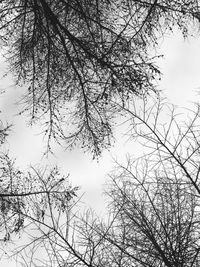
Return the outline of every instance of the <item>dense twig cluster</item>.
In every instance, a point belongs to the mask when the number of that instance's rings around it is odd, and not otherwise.
[[[154,64],[154,59],[150,57],[148,49],[156,45],[159,36],[163,36],[166,30],[171,29],[177,23],[185,35],[187,31],[189,22],[198,17],[199,7],[197,1],[141,1],[125,0],[117,1],[103,0],[81,1],[77,0],[71,1],[64,0],[60,1],[42,0],[10,0],[0,2],[0,27],[2,44],[7,47],[8,57],[11,63],[11,68],[17,75],[17,82],[24,81],[28,89],[23,100],[24,109],[30,113],[32,122],[42,119],[45,133],[48,138],[48,149],[50,149],[50,141],[53,137],[59,142],[63,139],[67,145],[71,146],[78,142],[82,146],[92,151],[95,156],[100,155],[102,149],[109,146],[111,141],[113,116],[121,111],[112,102],[119,101],[126,106],[130,98],[148,93],[155,90],[155,80],[159,74],[159,70]]]
[[[59,214],[66,213],[67,208],[76,196],[77,187],[72,188],[69,184],[67,186],[67,177],[61,176],[57,167],[50,170],[46,169],[38,169],[32,168],[26,173],[21,171],[15,167],[15,162],[10,159],[7,155],[1,156],[0,193],[0,223],[1,241],[7,242],[13,239],[17,233],[25,231],[27,226],[30,227],[33,222],[37,222],[50,223],[50,219],[53,213],[59,216]],[[55,227],[57,220],[53,221],[51,227]]]

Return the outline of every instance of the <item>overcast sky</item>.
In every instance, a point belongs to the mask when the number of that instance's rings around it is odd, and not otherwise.
[[[102,157],[98,161],[92,161],[92,157],[76,149],[73,151],[65,151],[61,148],[57,149],[54,157],[52,156],[48,159],[42,159],[42,154],[44,147],[43,137],[39,134],[40,130],[36,127],[32,129],[27,127],[27,118],[15,116],[17,112],[17,106],[14,104],[20,91],[12,86],[12,78],[9,76],[2,81],[0,90],[8,86],[8,92],[0,96],[2,108],[2,120],[10,121],[14,123],[13,130],[8,139],[8,144],[11,155],[16,158],[17,165],[25,169],[32,165],[38,164],[42,161],[45,163],[56,164],[60,167],[63,173],[70,173],[70,180],[74,186],[80,185],[85,195],[83,199],[87,204],[96,209],[97,213],[101,213],[105,207],[102,195],[102,187],[106,179],[106,174],[113,168],[113,156],[119,160],[123,160],[127,153],[133,153],[137,152],[137,146],[132,144],[124,144],[126,138],[122,138],[122,133],[117,134],[119,138],[110,152],[104,152]],[[176,32],[174,34],[165,38],[158,53],[165,55],[159,62],[163,76],[158,88],[162,90],[171,103],[184,107],[188,107],[192,108],[192,101],[196,101],[199,99],[198,92],[200,88],[200,38],[190,38],[184,41],[180,33]],[[13,267],[17,265],[6,262],[0,262],[1,267]],[[0,72],[4,71],[5,65],[1,63]]]

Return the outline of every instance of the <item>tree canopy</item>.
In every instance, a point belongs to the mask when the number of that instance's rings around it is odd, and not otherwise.
[[[200,104],[191,114],[191,118],[187,122],[180,123],[176,109],[162,100],[157,89],[157,81],[161,75],[153,49],[159,44],[159,38],[178,26],[184,37],[188,36],[191,22],[198,27],[200,18],[199,2],[192,0],[175,1],[141,0],[53,0],[1,0],[0,5],[0,29],[1,47],[19,86],[26,86],[25,95],[21,98],[22,112],[28,113],[31,123],[40,123],[47,139],[47,147],[50,152],[52,139],[68,147],[78,144],[85,150],[89,150],[95,156],[100,156],[103,149],[111,146],[113,135],[113,126],[118,115],[124,115],[129,127],[130,142],[138,141],[147,153],[138,159],[127,159],[126,165],[117,163],[117,169],[111,175],[106,192],[108,199],[108,220],[103,220],[90,211],[80,216],[77,193],[78,187],[72,187],[68,182],[68,175],[62,176],[57,168],[31,168],[25,172],[17,168],[14,161],[6,154],[0,153],[0,241],[2,245],[1,252],[7,251],[25,266],[75,266],[102,267],[106,266],[127,267],[159,267],[163,266],[172,267],[182,266],[199,267],[200,257],[199,229],[200,163],[199,157],[200,149],[199,134]],[[10,127],[1,125],[0,133],[0,144],[4,143]],[[162,117],[163,112],[169,116],[165,123]],[[17,243],[22,237],[22,244]],[[42,252],[43,258],[37,254]]]
[[[108,0],[61,1],[41,0],[9,0],[0,2],[0,29],[1,43],[6,51],[6,56],[10,62],[11,69],[16,75],[16,80],[21,86],[24,82],[27,89],[22,101],[23,105],[22,110],[29,112],[31,123],[41,121],[46,136],[48,149],[50,149],[51,140],[54,139],[66,146],[71,146],[78,144],[86,150],[90,150],[94,156],[99,156],[103,148],[108,148],[112,141],[112,129],[115,117],[124,111],[115,105],[117,101],[127,106],[130,99],[156,91],[156,80],[160,74],[159,69],[155,64],[155,59],[150,52],[152,48],[156,46],[160,37],[164,36],[165,32],[173,29],[174,25],[178,25],[186,37],[190,22],[199,21],[199,6],[198,1],[144,1],[122,0],[118,1]]]

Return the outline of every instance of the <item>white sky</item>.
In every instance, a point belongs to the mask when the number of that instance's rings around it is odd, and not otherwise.
[[[192,107],[191,101],[198,101],[199,97],[197,93],[200,88],[200,39],[190,38],[184,41],[180,33],[176,32],[165,39],[161,46],[161,51],[157,50],[159,54],[164,54],[164,59],[159,60],[159,65],[163,74],[159,89],[163,90],[171,103],[185,107]],[[61,147],[56,152],[55,157],[51,157],[43,162],[55,163],[59,165],[63,173],[70,173],[70,180],[74,186],[80,185],[85,195],[83,200],[99,213],[104,209],[104,201],[102,195],[102,186],[105,182],[107,173],[112,169],[112,157],[116,157],[119,161],[125,159],[126,153],[132,153],[137,152],[137,146],[130,144],[124,145],[125,140],[119,133],[119,138],[115,145],[110,152],[104,152],[103,157],[98,160],[100,162],[92,161],[91,157],[81,151],[76,150],[72,151],[63,151]],[[11,86],[12,82],[11,75],[2,81],[0,88],[8,87],[8,93],[0,96],[2,115],[2,121],[14,122],[13,131],[8,138],[8,142],[12,156],[16,157],[17,161],[17,165],[26,168],[32,164],[39,164],[42,160],[42,154],[44,145],[42,136],[37,134],[40,132],[37,128],[31,129],[26,126],[26,122],[23,117],[16,117],[17,109],[14,103],[18,94],[20,89],[17,89]],[[0,264],[1,267],[16,267],[15,263],[1,261]],[[3,71],[4,65],[0,65],[0,72]]]

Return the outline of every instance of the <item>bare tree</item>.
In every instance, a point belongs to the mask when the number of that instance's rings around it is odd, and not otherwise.
[[[119,166],[115,174],[112,175],[112,181],[109,186],[108,193],[112,201],[110,204],[110,212],[114,212],[115,220],[110,231],[106,234],[105,238],[117,252],[115,255],[118,262],[117,266],[166,266],[170,267],[174,266],[198,266],[200,261],[199,250],[199,198],[194,194],[195,189],[183,179],[180,174],[174,171],[173,165],[161,170],[153,170],[146,160],[142,163],[143,169],[138,169],[138,162],[129,162],[126,166]]]
[[[76,198],[76,193],[79,187],[72,187],[69,183],[68,176],[62,176],[57,167],[50,169],[46,168],[40,169],[31,167],[28,172],[23,172],[15,167],[15,162],[10,159],[7,155],[1,156],[0,181],[0,235],[1,249],[4,254],[9,247],[14,249],[16,247],[13,242],[18,242],[17,249],[21,250],[20,245],[20,237],[22,240],[22,245],[26,239],[27,243],[25,246],[29,247],[33,246],[33,252],[47,239],[54,243],[53,238],[58,231],[58,237],[61,231],[66,238],[67,238],[69,222],[69,216],[70,210]],[[59,225],[61,218],[67,219],[61,223],[64,225]],[[49,242],[47,246],[52,245]]]
[[[199,132],[200,108],[199,104],[197,103],[194,110],[183,110],[176,108],[172,105],[168,104],[164,99],[160,99],[152,100],[152,102],[147,103],[146,99],[144,99],[137,105],[133,104],[129,109],[125,109],[128,117],[127,121],[130,125],[129,131],[127,134],[131,140],[137,141],[141,143],[148,158],[149,165],[151,161],[152,169],[154,169],[164,168],[168,168],[165,166],[173,166],[174,170],[178,173],[196,190],[196,194],[200,195],[199,177],[200,167],[199,155],[200,151]]]
[[[138,141],[142,144],[144,154],[141,158],[133,159],[127,159],[127,165],[117,164],[118,166],[111,176],[111,182],[106,190],[110,200],[109,209],[109,214],[113,214],[110,224],[101,223],[91,227],[92,233],[98,233],[101,246],[95,246],[95,239],[84,237],[90,240],[90,249],[85,246],[86,251],[94,250],[97,257],[93,257],[93,266],[101,266],[105,265],[112,266],[198,266],[200,261],[199,250],[199,194],[200,190],[199,181],[199,172],[200,168],[199,153],[200,148],[199,137],[199,107],[197,103],[195,111],[188,110],[187,121],[184,114],[179,113],[174,107],[161,100],[149,103],[145,98],[140,103],[134,104],[126,111],[130,128],[129,135],[132,142]],[[80,232],[84,234],[84,222]]]
[[[102,0],[82,1],[76,0],[72,1],[64,0],[60,1],[42,0],[8,0],[0,2],[0,24],[2,45],[7,52],[7,57],[11,63],[11,69],[15,72],[18,83],[25,82],[28,88],[23,101],[23,110],[30,113],[32,122],[41,120],[44,127],[44,132],[47,137],[48,149],[50,149],[50,140],[53,138],[70,146],[79,143],[84,149],[88,149],[96,156],[100,155],[102,149],[109,146],[111,142],[113,119],[117,113],[124,111],[113,104],[117,100],[127,106],[129,100],[141,95],[156,91],[155,80],[160,73],[148,51],[149,47],[155,46],[159,37],[164,35],[167,30],[171,30],[176,23],[186,36],[189,23],[194,21],[198,22],[199,16],[199,1],[142,1],[124,0],[118,1]]]
[[[180,266],[198,266],[200,261],[199,236],[200,225],[199,220],[199,198],[195,193],[195,189],[178,173],[174,170],[173,165],[167,166],[164,173],[163,169],[154,171],[148,163],[148,160],[144,159],[142,161],[128,162],[127,166],[118,165],[118,168],[112,173],[110,182],[107,186],[107,194],[109,197],[109,210],[110,218],[107,223],[102,221],[92,213],[88,211],[83,217],[79,217],[71,211],[69,223],[67,224],[65,219],[56,213],[49,214],[49,219],[44,220],[34,214],[29,215],[25,214],[25,217],[33,228],[30,242],[17,248],[15,254],[18,260],[21,260],[25,266],[39,265],[46,266],[88,266],[92,267],[107,266],[146,266],[150,267],[163,266],[173,267]],[[53,221],[58,223],[53,227]],[[41,250],[43,253],[43,257],[40,256]],[[66,233],[66,225],[68,225],[67,234]],[[30,226],[26,226],[28,231]]]

